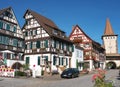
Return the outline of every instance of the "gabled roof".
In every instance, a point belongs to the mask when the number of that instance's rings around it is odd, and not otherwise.
[[[69,36],[69,38],[70,38],[76,28],[77,26],[85,36],[92,41],[92,40],[81,28],[77,25],[75,25],[72,30],[72,31]]]
[[[0,10],[0,15],[4,12],[9,9],[11,9],[11,7],[6,8]]]
[[[100,43],[97,42],[91,39],[78,25],[75,25],[72,30],[71,35],[70,33],[69,39],[71,37],[73,33],[77,26],[85,36],[90,40],[91,40],[92,44],[93,44],[101,48],[102,50],[103,48]]]
[[[29,9],[28,9],[24,15],[24,19],[27,12],[30,12],[32,15],[37,21],[45,30],[51,37],[57,38],[67,41],[71,42],[68,37],[64,36],[66,37],[64,37],[53,34],[53,29],[63,33],[65,35],[65,32],[59,29],[55,23],[51,20],[33,11]]]
[[[107,17],[106,23],[105,32],[104,30],[104,35],[114,35],[114,33],[112,27],[108,18]]]

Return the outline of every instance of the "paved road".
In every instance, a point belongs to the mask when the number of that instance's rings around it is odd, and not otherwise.
[[[88,74],[90,75],[80,76],[79,78],[69,79],[62,79],[58,76],[57,75],[55,76],[40,78],[0,78],[4,80],[1,81],[0,79],[0,87],[93,87],[93,82],[91,80],[93,74]],[[108,72],[107,70],[106,79],[114,80],[113,81],[115,82],[116,86],[116,87],[120,87],[120,78],[118,76],[118,70],[109,70]]]

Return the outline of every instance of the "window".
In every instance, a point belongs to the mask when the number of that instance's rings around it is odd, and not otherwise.
[[[41,48],[45,48],[45,41],[41,41]]]
[[[44,64],[48,65],[48,56],[43,56],[40,61],[41,66],[42,65],[46,65]]]
[[[59,49],[59,41],[56,41],[56,48]]]
[[[37,35],[37,30],[33,30],[33,35]]]
[[[58,34],[57,30],[53,30],[53,32],[56,36]]]
[[[36,42],[33,42],[32,47],[34,50],[36,47]]]
[[[26,64],[29,64],[29,57],[26,57]]]
[[[53,65],[59,65],[60,63],[59,58],[58,58],[55,56],[53,56]]]

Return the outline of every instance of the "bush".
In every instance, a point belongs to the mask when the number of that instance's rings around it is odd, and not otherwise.
[[[25,72],[17,71],[15,71],[15,76],[25,76]]]
[[[44,71],[42,69],[41,74],[42,75],[44,75]]]

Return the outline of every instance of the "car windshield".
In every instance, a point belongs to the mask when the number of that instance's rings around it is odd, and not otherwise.
[[[63,73],[67,73],[75,71],[71,68],[68,68],[64,70]]]

